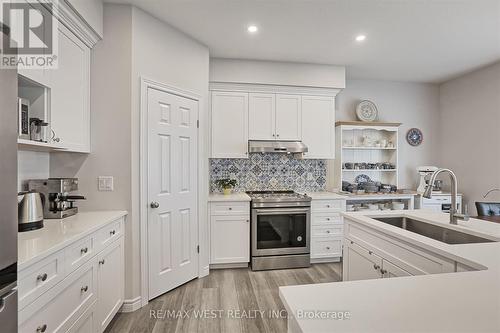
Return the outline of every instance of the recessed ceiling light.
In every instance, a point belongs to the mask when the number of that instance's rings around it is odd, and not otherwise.
[[[366,38],[366,36],[364,35],[359,35],[355,37],[356,41],[360,42],[365,40]]]
[[[249,33],[256,33],[258,31],[258,27],[255,25],[249,25],[247,29]]]

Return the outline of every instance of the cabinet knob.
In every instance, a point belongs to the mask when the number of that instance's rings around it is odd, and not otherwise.
[[[278,135],[277,133],[277,137],[280,137],[279,133]]]
[[[326,234],[327,232],[329,235],[330,231],[331,230],[326,230]]]
[[[380,266],[376,264],[374,264],[373,267],[375,270],[379,270],[380,268]]]
[[[99,261],[100,266],[101,265],[104,265],[105,264],[105,260],[103,259]]]
[[[85,286],[81,288],[81,292],[83,293],[88,291],[88,286]]]
[[[246,221],[248,224],[250,222],[248,218]]]
[[[332,220],[330,218],[326,218],[327,222],[328,221]]]
[[[88,252],[88,248],[86,247],[81,249],[81,254],[86,254]]]
[[[326,205],[327,208],[331,208],[331,205],[329,204]]]
[[[328,250],[330,250],[330,247],[328,246],[325,248]]]
[[[372,251],[368,251],[368,252],[371,256],[373,253]]]
[[[116,231],[115,230],[111,230],[113,231],[110,231],[110,235],[112,236],[115,235]]]
[[[232,207],[229,207],[228,210],[232,210]]]
[[[37,277],[37,281],[42,281],[42,282],[47,280],[48,276],[47,273],[42,273],[44,274],[39,274]]]
[[[47,329],[47,325],[45,324],[42,325],[37,327],[36,332],[39,333],[44,333]]]
[[[151,202],[150,207],[154,209],[161,207],[159,206],[161,205],[157,202]]]
[[[382,269],[380,270],[381,274],[385,275],[387,272],[387,270]]]

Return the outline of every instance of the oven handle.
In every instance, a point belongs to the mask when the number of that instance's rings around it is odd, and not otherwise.
[[[253,210],[258,214],[273,215],[285,214],[294,213],[308,213],[310,212],[310,208],[275,208],[277,209],[272,208],[268,208],[266,209],[257,209]]]

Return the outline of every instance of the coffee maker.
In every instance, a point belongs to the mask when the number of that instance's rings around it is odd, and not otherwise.
[[[416,168],[420,176],[420,180],[419,185],[417,189],[417,192],[421,194],[424,193],[427,186],[429,180],[433,173],[439,169],[438,167],[434,166],[421,166]]]
[[[85,200],[85,197],[80,195],[70,194],[78,190],[78,178],[48,178],[50,179],[36,180],[30,180],[28,183],[29,190],[39,192],[45,202],[44,209],[44,218],[49,219],[62,219],[77,214],[79,208],[74,205],[76,200]]]

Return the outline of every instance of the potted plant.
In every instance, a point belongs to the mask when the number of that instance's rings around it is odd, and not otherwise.
[[[223,190],[224,195],[228,195],[231,194],[233,188],[237,185],[237,181],[235,179],[231,179],[227,178],[225,179],[220,179],[215,182],[218,187]]]

